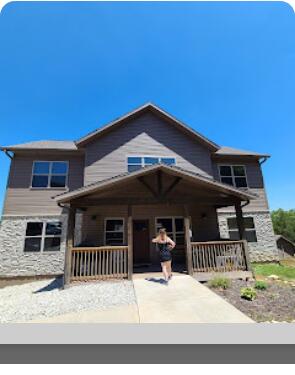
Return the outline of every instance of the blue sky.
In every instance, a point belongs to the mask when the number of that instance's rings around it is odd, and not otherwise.
[[[273,156],[263,166],[269,199],[271,208],[295,208],[295,173],[294,162],[295,118],[295,18],[292,8],[285,3],[119,3],[11,3],[4,8],[0,16],[0,145],[7,145],[42,139],[76,139],[90,131],[148,101],[154,102],[218,144],[269,153]],[[0,210],[3,201],[10,160],[1,152],[0,159]]]

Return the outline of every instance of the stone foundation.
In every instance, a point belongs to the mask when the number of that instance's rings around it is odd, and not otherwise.
[[[0,225],[0,277],[32,276],[45,275],[54,275],[63,274],[64,270],[64,263],[66,243],[67,219],[67,215],[63,215],[59,216],[25,216],[3,216]],[[61,247],[60,251],[49,252],[24,253],[24,246],[26,227],[26,223],[29,221],[40,221],[47,222],[54,220],[58,220],[62,222],[62,226]]]
[[[244,217],[248,216],[253,217],[255,228],[256,230],[257,242],[248,242],[250,259],[253,262],[278,261],[278,251],[272,224],[271,217],[269,212],[244,212]],[[234,212],[230,213],[218,213],[218,218],[220,233],[221,238],[228,239],[229,235],[227,223],[227,218],[231,217],[235,217],[235,213]]]

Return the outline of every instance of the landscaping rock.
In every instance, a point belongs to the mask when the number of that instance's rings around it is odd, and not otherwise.
[[[270,279],[275,280],[279,280],[279,276],[275,275],[271,275],[267,277]]]
[[[106,309],[115,306],[135,303],[136,301],[132,282],[126,280],[95,282],[91,282],[73,285],[66,289],[60,289],[62,285],[60,279],[47,280],[37,281],[21,285],[9,286],[0,289],[0,323],[15,322],[21,322],[36,319],[43,317],[48,317],[85,310],[100,309]]]

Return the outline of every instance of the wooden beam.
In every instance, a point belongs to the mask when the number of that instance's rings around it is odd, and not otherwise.
[[[163,186],[162,181],[162,171],[160,170],[157,171],[157,175],[158,191],[158,196],[161,197],[162,195],[162,190]]]
[[[128,279],[130,280],[132,279],[133,267],[133,228],[132,211],[132,207],[130,206],[128,206],[128,220],[127,224],[128,236]]]
[[[158,195],[155,191],[145,180],[143,176],[137,178],[139,182],[141,182],[149,192],[151,192],[154,197],[157,198],[158,196]]]
[[[67,238],[66,242],[65,259],[64,271],[63,286],[66,287],[70,283],[71,273],[72,250],[74,246],[74,239],[75,223],[76,209],[71,207],[69,209],[68,217]]]
[[[190,235],[190,220],[189,216],[188,207],[186,206],[184,206],[185,213],[184,222],[185,235],[186,251],[187,268],[188,274],[192,276],[193,274],[192,252],[191,240]]]
[[[75,202],[71,203],[72,206],[77,208],[84,207],[102,206],[109,205],[114,205],[112,206],[121,205],[139,205],[162,204],[170,204],[172,205],[177,204],[181,205],[188,204],[195,198],[184,196],[175,198],[171,197],[154,197],[140,198],[132,197],[128,198],[124,197],[104,198],[90,199],[85,198]],[[225,198],[210,198],[203,196],[198,196],[198,201],[202,202],[202,205],[206,205],[222,207],[227,206],[232,206],[236,203],[232,200],[229,200]]]
[[[163,196],[164,197],[168,195],[168,192],[169,194],[182,179],[181,177],[176,177],[174,180],[166,190],[164,191]]]
[[[235,204],[236,217],[239,234],[240,239],[242,240],[246,239],[245,236],[245,231],[243,215],[242,208],[240,202],[239,202]]]

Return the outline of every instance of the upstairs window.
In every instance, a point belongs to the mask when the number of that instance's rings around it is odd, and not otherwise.
[[[133,157],[128,157],[127,161],[128,165],[128,172],[132,172],[140,169],[143,167],[155,164],[163,163],[164,164],[171,165],[175,165],[176,163],[175,158],[171,157],[163,157],[143,156],[131,156]]]
[[[68,162],[62,161],[35,161],[33,165],[32,186],[34,188],[64,188],[67,186],[68,166]]]
[[[220,179],[223,183],[234,186],[238,188],[245,188],[249,185],[247,185],[247,180],[246,175],[245,166],[239,165],[220,165],[219,167]]]
[[[244,217],[245,237],[248,242],[257,242],[257,239],[255,227],[253,217]],[[229,218],[227,219],[229,238],[232,240],[238,240],[240,239],[239,234],[236,218]]]
[[[62,226],[61,222],[46,222],[48,223],[40,222],[28,222],[27,224],[25,241],[24,248],[24,252],[40,252],[59,251],[61,242]]]

